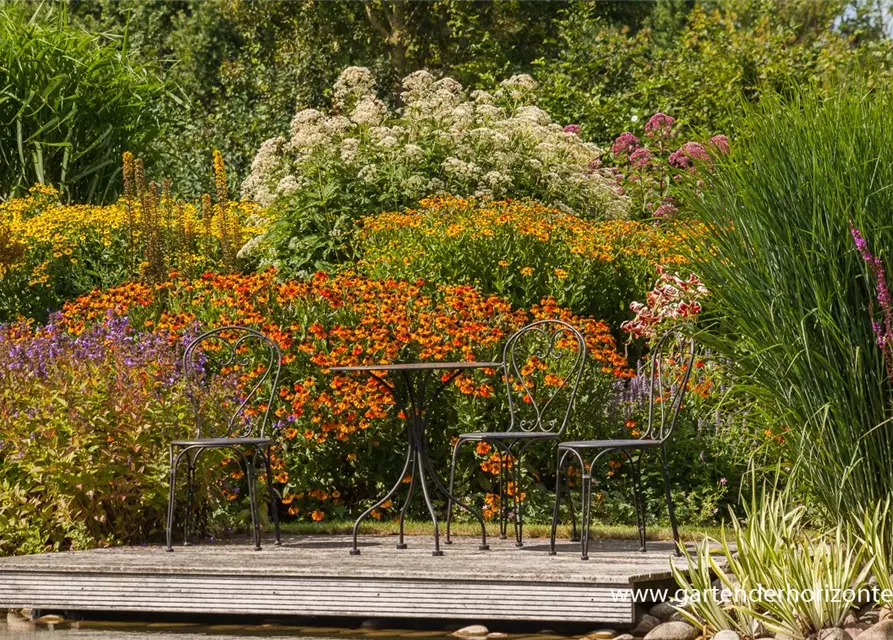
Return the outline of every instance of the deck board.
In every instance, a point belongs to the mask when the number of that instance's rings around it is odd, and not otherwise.
[[[0,607],[25,607],[47,610],[119,611],[217,614],[292,615],[588,622],[620,625],[633,623],[634,607],[624,596],[640,584],[670,578],[671,542],[649,542],[649,552],[640,553],[634,541],[593,540],[588,563],[580,560],[578,544],[560,543],[558,556],[548,556],[548,540],[530,540],[519,550],[511,540],[491,540],[491,551],[479,551],[477,538],[460,538],[439,557],[431,556],[432,542],[428,537],[407,537],[408,549],[396,550],[394,536],[363,537],[360,556],[350,556],[348,536],[290,536],[278,547],[268,544],[259,553],[243,541],[179,547],[167,554],[162,547],[130,547],[0,558]]]

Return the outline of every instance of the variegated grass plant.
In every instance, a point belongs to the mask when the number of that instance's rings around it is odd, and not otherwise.
[[[673,568],[674,577],[681,588],[692,595],[678,607],[681,614],[708,634],[730,629],[746,639],[765,634],[765,630],[794,640],[805,638],[822,629],[842,626],[853,607],[860,590],[865,587],[873,566],[870,548],[844,524],[822,532],[809,529],[803,505],[793,505],[788,496],[773,489],[764,493],[761,499],[752,497],[745,509],[746,515],[743,520],[731,517],[731,536],[723,528],[719,540],[706,537],[697,544],[693,555],[686,551],[688,570]],[[718,579],[722,589],[715,590],[711,581],[714,574]]]

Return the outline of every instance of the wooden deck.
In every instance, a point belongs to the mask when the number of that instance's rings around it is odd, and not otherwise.
[[[0,559],[0,607],[24,607],[46,611],[96,611],[293,616],[333,616],[478,620],[522,620],[601,623],[617,626],[633,624],[635,614],[631,596],[633,588],[670,578],[671,542],[649,542],[649,552],[639,553],[635,541],[593,540],[588,563],[579,559],[579,544],[560,543],[558,556],[548,556],[548,540],[533,539],[517,550],[512,540],[491,540],[491,551],[478,551],[478,539],[460,538],[439,557],[431,557],[432,541],[427,537],[409,537],[407,550],[395,550],[395,537],[369,537],[362,539],[362,555],[349,556],[349,538],[342,536],[293,536],[284,539],[281,548],[268,543],[259,553],[246,543],[223,543],[177,548],[172,554],[159,547],[133,547],[15,557]]]

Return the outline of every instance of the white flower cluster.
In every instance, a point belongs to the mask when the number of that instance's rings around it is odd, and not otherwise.
[[[335,113],[327,115],[313,109],[300,110],[291,121],[290,138],[275,137],[263,144],[242,187],[243,196],[265,205],[303,189],[314,189],[322,180],[344,193],[360,191],[365,195],[397,194],[408,203],[426,196],[442,193],[483,198],[528,197],[588,217],[625,217],[627,210],[627,199],[621,195],[614,177],[599,167],[598,158],[602,151],[552,121],[549,115],[535,105],[536,82],[528,75],[518,75],[503,81],[495,92],[475,91],[469,94],[461,84],[450,78],[437,79],[427,71],[418,71],[403,79],[400,110],[389,109],[376,95],[372,72],[362,67],[350,67],[341,74],[333,88]]]

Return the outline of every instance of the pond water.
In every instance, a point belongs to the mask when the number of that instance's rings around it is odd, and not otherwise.
[[[31,622],[16,613],[11,612],[4,617],[0,612],[0,640],[15,638],[23,640],[61,640],[69,638],[76,640],[94,639],[99,640],[235,640],[249,638],[304,640],[455,640],[444,630],[379,629],[291,626],[276,624],[207,624],[183,622],[145,622],[86,620],[73,622],[67,621],[50,625]],[[514,633],[503,637],[507,640],[567,640],[561,636],[524,633]]]

